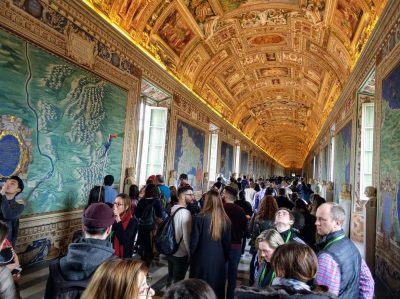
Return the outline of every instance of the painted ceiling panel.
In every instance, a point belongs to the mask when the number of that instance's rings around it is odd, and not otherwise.
[[[270,155],[284,166],[300,167],[336,101],[385,5],[388,0],[83,0],[92,8],[125,31],[173,74],[211,105],[227,120],[265,149]]]

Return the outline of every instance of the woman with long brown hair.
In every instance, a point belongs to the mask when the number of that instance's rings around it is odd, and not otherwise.
[[[206,193],[204,206],[199,215],[194,218],[192,228],[190,247],[191,256],[190,277],[202,279],[208,283],[214,290],[218,298],[225,298],[225,280],[226,276],[225,269],[225,263],[229,256],[231,233],[231,223],[223,207],[222,199],[218,191],[211,190]]]
[[[99,266],[95,272],[89,284],[81,298],[86,299],[101,299],[120,298],[118,299],[142,298],[151,299],[155,293],[149,284],[148,269],[143,262],[134,260],[110,259]]]
[[[250,274],[249,285],[253,285],[254,283],[255,264],[257,252],[256,245],[256,240],[259,235],[264,231],[268,229],[273,228],[274,222],[274,218],[276,211],[277,213],[278,207],[275,198],[271,195],[266,195],[262,201],[259,210],[257,214],[254,214],[251,220],[249,229],[251,237],[250,244],[250,252],[252,255],[252,259],[250,265]]]

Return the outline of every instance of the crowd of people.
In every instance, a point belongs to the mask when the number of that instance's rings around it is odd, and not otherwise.
[[[118,194],[112,187],[114,179],[110,174],[105,177],[103,186],[96,186],[91,190],[82,216],[82,230],[75,233],[66,255],[50,263],[45,298],[151,298],[156,294],[151,287],[149,269],[160,254],[164,255],[168,265],[168,276],[164,298],[288,298],[296,297],[313,298],[374,298],[374,282],[369,269],[353,242],[346,236],[342,228],[345,218],[345,211],[337,203],[327,202],[300,179],[276,178],[254,180],[245,176],[237,179],[233,177],[227,182],[220,178],[209,190],[197,199],[186,174],[181,174],[176,186],[166,186],[162,175],[150,176],[142,189],[135,185],[130,186],[128,194]],[[0,298],[17,298],[18,294],[14,281],[18,280],[19,259],[12,249],[17,238],[19,218],[24,208],[15,199],[16,195],[23,191],[23,182],[17,177],[11,177],[1,189],[0,243],[3,254],[7,248],[12,250],[7,261],[4,254],[0,255]],[[237,286],[238,266],[248,244],[251,258],[248,280]]]

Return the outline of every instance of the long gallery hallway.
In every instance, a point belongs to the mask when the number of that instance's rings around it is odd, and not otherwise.
[[[0,0],[0,241],[0,272],[7,276],[11,291],[14,285],[9,274],[23,270],[20,285],[22,298],[42,298],[50,261],[65,256],[78,231],[87,229],[95,238],[82,238],[87,247],[110,236],[111,245],[104,246],[100,261],[106,261],[107,255],[132,256],[136,236],[135,221],[141,226],[140,248],[151,260],[150,235],[171,210],[168,200],[186,206],[191,198],[190,215],[199,214],[209,190],[219,190],[218,199],[207,212],[221,213],[217,227],[224,232],[229,223],[225,215],[249,226],[253,212],[271,224],[253,235],[253,241],[269,228],[274,227],[286,243],[297,237],[278,231],[275,206],[288,208],[286,225],[298,225],[302,214],[309,230],[307,246],[304,250],[333,252],[318,259],[320,269],[336,271],[338,275],[312,274],[337,294],[356,294],[355,283],[345,290],[340,278],[359,275],[359,291],[369,293],[374,278],[376,298],[400,298],[400,0],[15,0]],[[158,298],[165,290],[167,270],[166,261],[162,259],[150,272]],[[238,220],[235,208],[228,210],[223,185],[244,192],[233,195],[248,212]],[[258,286],[263,290],[275,280],[281,282],[266,256]],[[170,261],[180,273],[187,265],[183,262],[192,249],[186,235],[186,245]],[[339,270],[345,256],[335,257],[331,246],[338,246],[351,256],[355,272]],[[231,270],[237,264],[240,235],[232,232],[229,250]],[[200,268],[198,275],[213,275],[213,290],[223,297],[222,279],[209,267]],[[241,259],[238,279],[242,284],[248,279],[250,262],[248,253]],[[316,211],[325,200],[322,209],[331,221],[325,227]],[[221,271],[228,254],[219,248],[220,262],[212,265]],[[265,194],[276,198],[260,213]],[[143,282],[138,288],[144,289],[147,282],[143,268],[136,278]],[[178,198],[178,188],[187,185],[193,188],[184,192],[185,200]],[[90,275],[101,265],[97,264],[89,270],[67,275]],[[144,199],[156,199],[150,214]],[[216,229],[211,240],[225,240]],[[101,213],[91,212],[96,203]],[[188,212],[180,217],[189,223]],[[88,250],[77,256],[83,260]],[[213,209],[223,203],[224,209]]]

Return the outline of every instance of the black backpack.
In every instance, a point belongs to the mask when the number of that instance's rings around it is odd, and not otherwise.
[[[183,235],[181,239],[177,244],[175,234],[174,215],[180,210],[186,208],[180,207],[175,212],[175,213],[165,219],[159,228],[156,235],[155,240],[155,246],[159,253],[166,255],[173,255],[179,248],[179,246],[183,238]]]
[[[141,216],[139,220],[138,227],[141,230],[153,230],[155,223],[155,216],[154,203],[154,199],[150,200],[149,199],[146,206],[145,206]]]

